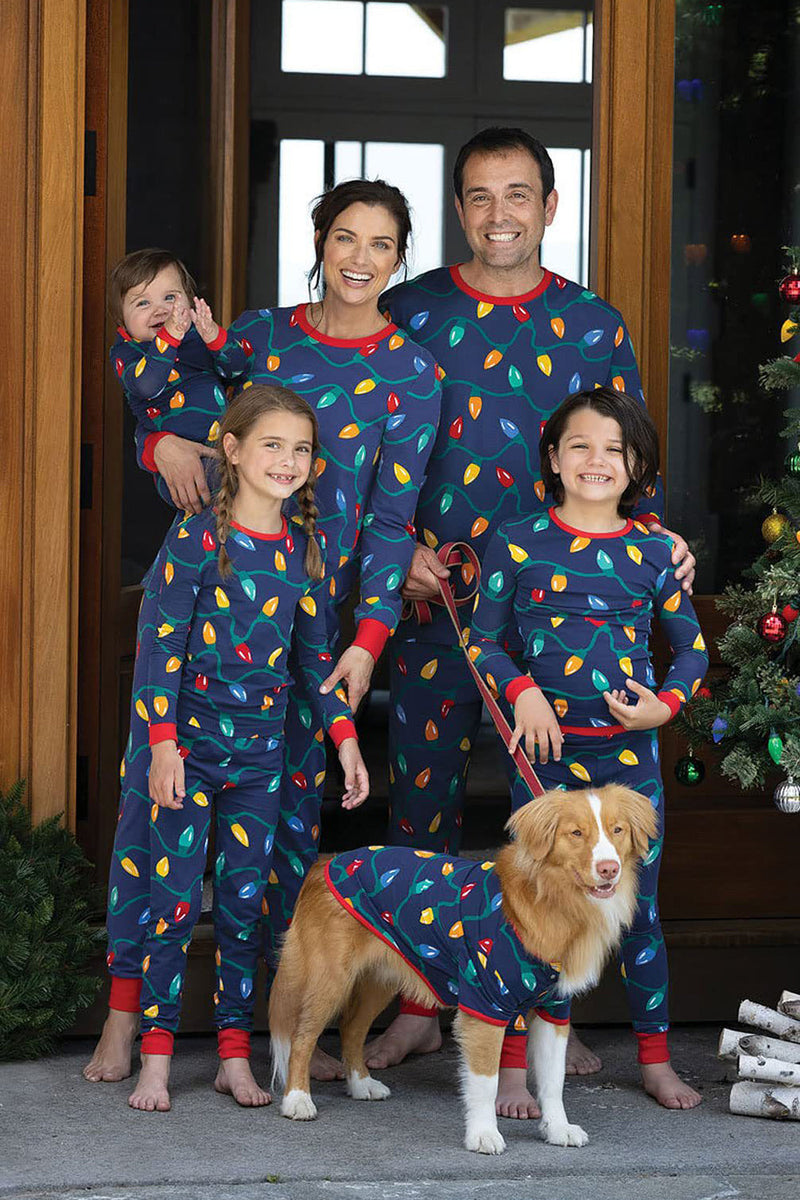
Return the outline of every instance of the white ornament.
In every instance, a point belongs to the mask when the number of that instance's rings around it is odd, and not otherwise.
[[[800,786],[790,777],[779,784],[775,791],[773,799],[776,806],[782,813],[793,814],[800,812]]]

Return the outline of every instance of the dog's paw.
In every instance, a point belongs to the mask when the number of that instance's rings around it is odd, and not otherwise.
[[[293,1120],[309,1121],[317,1117],[317,1109],[309,1093],[295,1089],[286,1094],[283,1098],[281,1106],[281,1112],[283,1116]]]
[[[490,1128],[468,1130],[465,1139],[465,1146],[467,1150],[485,1154],[497,1155],[503,1153],[506,1147],[504,1139],[497,1128]]]
[[[360,1077],[354,1071],[349,1074],[347,1082],[348,1091],[351,1097],[356,1100],[384,1100],[391,1095],[390,1089],[380,1081],[370,1076]]]
[[[565,1122],[552,1122],[548,1123],[543,1121],[540,1128],[544,1140],[551,1145],[567,1147],[571,1146],[578,1147],[586,1145],[589,1140],[588,1134],[578,1125]]]

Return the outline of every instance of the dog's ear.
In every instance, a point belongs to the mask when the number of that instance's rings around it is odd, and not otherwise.
[[[565,793],[559,789],[547,793],[526,803],[512,814],[506,826],[514,839],[537,861],[546,858],[552,848],[557,830]]]
[[[634,849],[640,858],[644,858],[648,852],[650,840],[655,838],[657,833],[657,819],[656,812],[649,798],[641,794],[626,788],[622,788],[619,797],[624,815],[629,822]]]

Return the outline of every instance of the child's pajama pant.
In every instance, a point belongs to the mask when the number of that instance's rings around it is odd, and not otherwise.
[[[217,943],[216,966],[215,1020],[218,1029],[251,1030],[254,999],[254,981],[261,950],[262,905],[270,869],[279,805],[284,749],[281,737],[260,735],[230,738],[180,723],[179,742],[189,751],[184,761],[186,795],[181,810],[152,805],[149,822],[150,862],[150,912],[144,944],[142,1010],[143,1049],[147,1048],[146,1034],[155,1030],[174,1033],[178,1026],[187,950],[201,908],[202,886],[211,814],[216,818],[216,858],[214,874],[214,926]]]

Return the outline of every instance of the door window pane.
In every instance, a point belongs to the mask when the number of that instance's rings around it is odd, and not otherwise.
[[[365,70],[367,75],[387,76],[444,77],[446,72],[445,44],[446,40],[445,25],[446,9],[438,7],[391,3],[371,2],[366,4],[366,45]]]
[[[281,54],[281,68],[283,72],[318,73],[360,75],[363,69],[363,39],[364,7],[360,0],[282,0]]]
[[[566,10],[527,7],[505,9],[505,42],[503,58],[503,77],[508,80],[566,82],[591,82],[592,42],[593,27],[591,11],[583,8]]]
[[[279,223],[279,305],[297,304],[308,297],[307,274],[313,263],[313,227],[310,216],[311,203],[324,189],[324,172],[325,144],[322,140],[283,139],[280,146]]]
[[[365,173],[367,178],[382,178],[400,188],[410,205],[413,231],[408,259],[409,277],[441,265],[443,249],[444,146],[433,144],[367,142],[365,148]]]
[[[541,252],[542,264],[556,273],[586,285],[588,278],[588,243],[590,151],[573,148],[550,148],[549,152],[554,164],[556,189],[559,196],[558,206],[553,223],[546,229]]]

